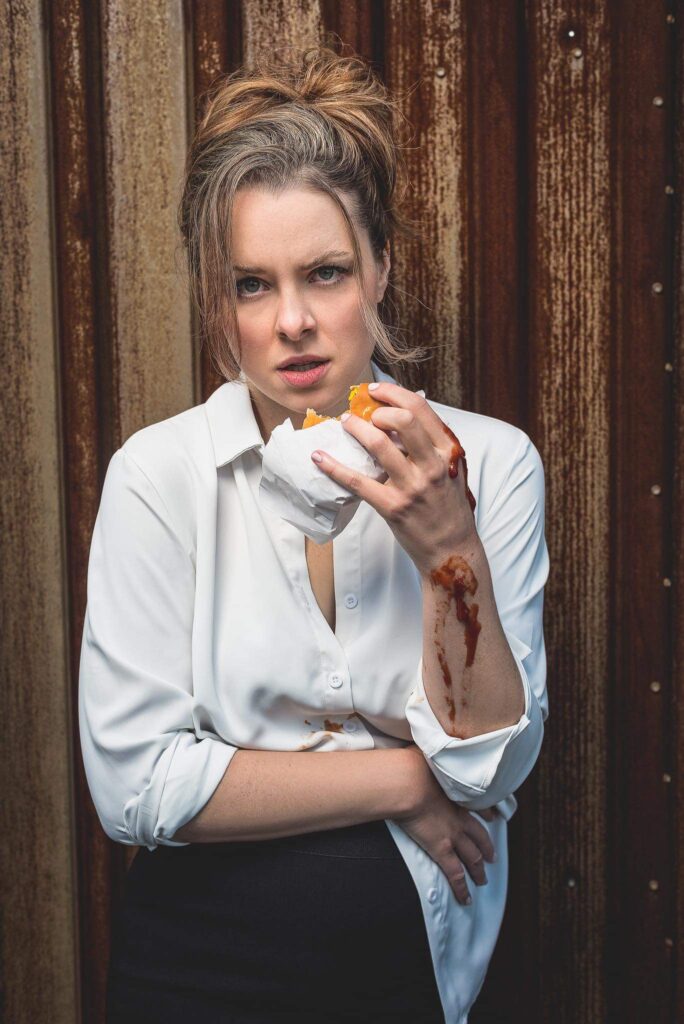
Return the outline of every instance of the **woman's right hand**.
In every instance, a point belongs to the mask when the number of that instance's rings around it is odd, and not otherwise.
[[[476,886],[487,884],[484,862],[495,860],[495,850],[488,832],[475,814],[490,822],[498,812],[494,807],[471,812],[449,799],[434,776],[419,748],[411,745],[415,751],[414,762],[417,778],[415,784],[416,799],[412,809],[395,818],[401,826],[426,852],[439,866],[449,882],[458,901],[464,905],[471,901],[466,880],[466,868]]]

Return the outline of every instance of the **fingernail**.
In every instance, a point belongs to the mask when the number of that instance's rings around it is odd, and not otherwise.
[[[349,418],[351,414],[348,412],[343,412],[340,418],[342,422],[344,422],[349,419]]]
[[[323,458],[322,454],[318,451],[316,451],[312,453],[311,457],[314,461],[318,463],[322,462],[322,458]]]
[[[468,896],[466,900],[465,901],[465,905],[469,905],[472,904],[472,897]]]
[[[373,382],[368,385],[368,390],[370,391],[374,390],[378,387],[381,382]]]

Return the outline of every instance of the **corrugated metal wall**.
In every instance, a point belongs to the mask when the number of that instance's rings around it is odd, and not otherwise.
[[[521,792],[521,808],[511,824],[512,864],[509,904],[500,941],[474,1020],[590,1024],[665,1024],[684,1019],[684,987],[678,946],[684,937],[684,787],[680,782],[684,642],[682,510],[684,506],[682,368],[682,144],[684,6],[677,0],[386,0],[196,0],[0,0],[2,263],[0,270],[3,350],[2,543],[3,1008],[8,1022],[101,1023],[111,915],[132,851],[107,840],[92,809],[81,766],[76,717],[77,673],[90,536],[108,457],[135,429],[198,403],[219,384],[198,352],[175,219],[183,159],[200,95],[214,76],[281,42],[312,43],[328,28],[372,60],[390,86],[410,93],[405,110],[415,127],[410,211],[424,229],[421,241],[394,248],[394,280],[405,294],[401,321],[415,339],[437,349],[423,382],[430,397],[509,420],[527,431],[540,449],[547,473],[547,534],[552,564],[545,608],[551,714],[540,764]]]

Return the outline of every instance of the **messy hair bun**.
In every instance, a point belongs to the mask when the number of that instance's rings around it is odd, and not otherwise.
[[[212,361],[223,378],[233,380],[241,373],[235,282],[225,267],[231,267],[231,218],[234,196],[241,187],[260,186],[276,191],[294,183],[324,192],[338,205],[350,231],[354,253],[354,272],[360,276],[362,260],[356,229],[338,193],[348,193],[357,222],[367,231],[373,253],[380,260],[384,246],[399,233],[412,235],[412,228],[397,209],[398,189],[405,186],[405,172],[398,138],[401,115],[386,88],[362,57],[340,55],[327,45],[279,52],[273,57],[262,57],[253,69],[242,68],[215,81],[205,96],[205,107],[190,149],[179,213],[179,223],[189,262],[190,281]],[[425,358],[426,349],[405,346],[396,327],[383,323],[360,287],[364,320],[375,343],[374,354],[401,371],[401,366]]]

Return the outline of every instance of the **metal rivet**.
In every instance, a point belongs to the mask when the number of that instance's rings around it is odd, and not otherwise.
[[[661,689],[661,685],[659,681],[652,681],[650,684],[650,690],[655,693],[659,693]]]
[[[665,186],[665,194],[670,195],[674,194],[674,188],[673,186],[669,184]]]
[[[672,586],[672,582],[670,578],[664,578],[662,582],[664,587],[669,588]]]
[[[659,484],[655,484],[650,487],[651,494],[656,495],[656,496],[661,494],[662,489],[660,485]]]
[[[583,54],[583,51],[579,48],[573,48],[572,53],[573,57],[577,58],[581,58]]]
[[[573,877],[569,877],[566,882],[566,884],[568,888],[572,888],[576,887],[577,883],[576,879]]]
[[[652,101],[653,105],[657,107],[661,107],[664,105],[664,101],[663,97],[659,96],[655,96]]]
[[[672,781],[672,777],[670,773],[666,772],[662,774],[662,781],[667,784],[671,782]]]
[[[654,282],[651,287],[652,292],[655,294],[661,294],[663,291],[663,284],[660,282]]]
[[[664,365],[664,370],[667,372],[672,372],[673,370],[673,364],[667,361]]]
[[[567,34],[569,38],[574,38],[576,34],[575,30],[571,29],[569,29]]]
[[[648,885],[650,890],[654,892],[659,890],[659,883],[657,880],[653,879],[649,881]]]
[[[672,13],[668,13],[666,16],[666,22],[669,24],[673,24],[675,21],[675,15]]]
[[[440,66],[435,69],[435,75],[440,78],[441,78],[445,77],[446,73],[446,69],[445,68]]]

